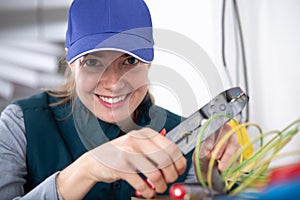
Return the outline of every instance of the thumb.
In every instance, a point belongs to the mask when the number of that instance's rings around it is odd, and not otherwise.
[[[199,159],[200,167],[201,172],[204,179],[207,180],[207,177],[208,167],[210,159],[210,155],[205,155],[207,156],[203,156],[199,158],[197,159]],[[197,170],[196,165],[196,161],[195,163],[196,156],[194,151],[193,156],[192,158],[195,170]],[[198,181],[200,181],[199,179]]]

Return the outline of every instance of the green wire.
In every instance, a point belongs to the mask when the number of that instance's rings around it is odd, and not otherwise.
[[[226,177],[230,177],[230,173],[232,174],[240,171],[240,170],[248,159],[246,160],[244,160],[240,159],[240,164],[237,164],[233,167],[229,169],[229,167],[233,165],[233,164],[238,158],[239,157],[243,158],[242,157],[244,150],[248,148],[251,144],[252,146],[253,141],[250,141],[245,145],[240,148],[232,157],[227,164],[226,168],[225,169],[222,173],[221,178],[222,176],[223,180],[226,180]],[[224,137],[225,138],[227,135],[227,134],[230,135],[229,137],[235,133],[237,129],[241,129],[242,127],[246,127],[247,125],[251,125],[255,126],[261,131],[260,127],[257,125],[252,123],[248,123],[246,124],[242,124],[230,130]],[[223,140],[220,140],[216,148],[216,151],[219,150],[225,141],[224,139]],[[219,145],[220,147],[220,148],[218,147]],[[257,139],[259,139],[258,137]],[[229,176],[228,174],[229,172]]]
[[[276,157],[278,152],[285,146],[298,131],[298,126],[289,131],[286,131],[290,128],[300,122],[300,120],[298,120],[287,126],[284,130],[280,132],[274,137],[266,144],[257,151],[253,156],[248,159],[246,163],[250,163],[251,162],[256,161],[256,164],[261,163],[257,166],[261,166],[256,169],[256,171],[252,170],[251,176],[248,176],[245,178],[242,176],[239,177],[243,180],[239,186],[231,192],[231,196],[240,192],[248,186],[252,184],[260,178],[258,177],[263,177],[263,173],[266,172],[268,167],[272,160]],[[266,156],[266,154],[272,150],[273,148],[274,150],[271,156],[267,159],[263,160],[259,162],[258,161],[261,157]],[[240,166],[236,169],[232,171],[240,170]],[[232,184],[228,187],[230,188],[233,184]],[[264,136],[266,136],[265,133]],[[245,163],[242,164],[245,165]]]
[[[277,153],[284,147],[299,130],[300,122],[300,118],[289,125],[281,131],[272,131],[264,133],[258,124],[250,123],[241,124],[236,127],[229,132],[241,131],[242,127],[254,126],[258,129],[260,134],[246,144],[244,144],[244,140],[242,137],[242,146],[232,157],[227,164],[225,169],[222,174],[222,180],[231,179],[230,184],[225,188],[229,191],[238,180],[242,180],[238,187],[237,187],[229,193],[233,195],[238,193],[249,186],[251,186],[255,181],[262,180],[267,181],[267,170],[271,161],[278,157]],[[224,114],[217,114],[208,119],[203,125],[198,135],[197,142],[195,150],[195,160],[196,174],[199,181],[203,187],[207,187],[203,174],[201,170],[200,151],[201,146],[202,138],[207,128],[212,121],[219,117],[225,117],[234,120],[238,125],[238,123],[232,116]],[[260,145],[259,149],[248,158],[244,160],[242,156],[244,151],[252,145],[260,140]],[[263,144],[263,140],[268,136],[275,133],[277,134],[269,140],[266,144]],[[238,158],[239,157],[241,158],[240,162],[231,167]],[[248,175],[241,171],[244,169],[250,170]],[[210,164],[214,162],[214,156],[211,156]],[[271,152],[271,154],[268,158],[264,159],[263,158]],[[210,180],[211,176],[206,178]],[[218,153],[217,149],[216,152],[213,153]],[[209,180],[208,183],[212,183]],[[220,144],[220,149],[222,145]],[[209,166],[210,171],[211,166]],[[228,136],[228,138],[232,135]]]
[[[274,148],[278,147],[280,143],[279,143],[280,141],[276,141],[278,135],[281,136],[281,134],[279,131],[279,134],[278,134],[262,147],[245,162],[244,162],[242,167],[243,167],[247,164],[255,161],[256,165],[257,164],[259,159],[266,155],[266,154]],[[233,185],[233,183],[232,182],[231,187],[229,185],[229,188],[230,190]],[[274,155],[277,151],[274,151],[273,154]],[[260,168],[259,166],[258,170],[258,172]],[[254,166],[253,163],[252,166]],[[262,165],[257,165],[260,166]],[[281,137],[280,138],[281,141]]]
[[[235,120],[232,116],[224,114],[216,114],[209,118],[203,125],[198,135],[197,142],[195,150],[195,159],[196,175],[199,181],[204,188],[207,188],[207,185],[205,181],[201,170],[200,155],[200,149],[203,135],[208,126],[212,121],[218,117],[225,117],[230,119]]]

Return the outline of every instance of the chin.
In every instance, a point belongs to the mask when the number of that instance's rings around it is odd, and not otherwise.
[[[100,114],[96,114],[96,115],[99,119],[108,123],[111,123],[116,124],[118,122],[122,121],[126,119],[128,119],[129,116],[128,115],[124,115],[116,113],[109,113],[109,115],[107,111],[105,116],[104,116]]]

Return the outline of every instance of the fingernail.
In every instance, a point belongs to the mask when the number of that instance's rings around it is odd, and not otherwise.
[[[225,169],[226,165],[225,163],[221,162],[219,164],[219,169],[222,171]]]
[[[160,132],[161,135],[164,136],[166,135],[166,129],[164,127]]]

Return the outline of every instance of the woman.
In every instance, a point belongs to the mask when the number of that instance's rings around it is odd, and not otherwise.
[[[192,155],[183,156],[177,146],[159,133],[163,129],[170,130],[181,121],[181,117],[154,105],[149,91],[148,74],[153,58],[153,45],[151,16],[145,3],[141,0],[75,0],[70,7],[66,42],[67,60],[70,71],[68,78],[68,82],[59,89],[54,91],[46,91],[28,98],[15,101],[2,112],[0,123],[0,146],[1,158],[0,167],[2,171],[0,186],[1,199],[10,199],[128,199],[135,195],[135,191],[139,191],[144,197],[152,197],[157,193],[166,192],[171,183],[186,181],[192,174]],[[218,169],[222,170],[230,157],[238,147],[236,140],[231,139],[219,157],[221,161]],[[151,183],[145,181],[146,176]]]

